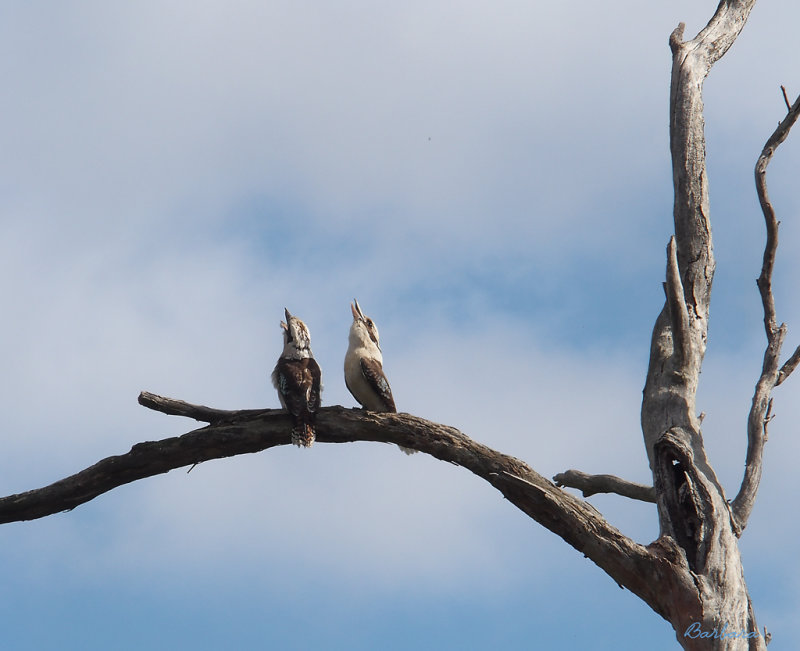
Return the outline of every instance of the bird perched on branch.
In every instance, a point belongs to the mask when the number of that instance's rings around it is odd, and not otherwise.
[[[397,411],[390,386],[382,367],[382,354],[377,326],[372,319],[364,315],[356,299],[350,308],[354,319],[349,334],[349,344],[344,363],[345,383],[350,392],[363,408],[370,411],[395,413]],[[413,454],[415,450],[399,447],[408,454]]]
[[[284,345],[283,350],[272,374],[273,384],[277,390],[281,406],[289,411],[293,421],[292,434],[292,443],[301,447],[311,447],[315,439],[315,416],[320,405],[321,383],[321,370],[314,358],[310,345],[310,333],[304,322],[292,315],[285,309],[286,322],[281,322]]]

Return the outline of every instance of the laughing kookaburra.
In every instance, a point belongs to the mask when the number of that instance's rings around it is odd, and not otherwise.
[[[284,344],[283,351],[272,374],[273,384],[277,390],[281,406],[289,411],[293,422],[291,435],[293,444],[303,447],[311,447],[315,439],[314,423],[317,411],[320,405],[321,383],[321,370],[314,358],[310,345],[310,334],[306,325],[298,318],[292,315],[285,309],[286,322],[281,322]]]
[[[382,367],[382,355],[377,327],[373,320],[363,314],[356,299],[350,308],[354,319],[349,334],[349,344],[344,363],[345,382],[349,391],[365,410],[378,412],[397,412],[390,386]],[[401,447],[408,455],[417,451]]]

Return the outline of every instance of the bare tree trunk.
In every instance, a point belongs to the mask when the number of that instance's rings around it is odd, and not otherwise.
[[[683,24],[669,38],[673,59],[670,105],[670,141],[673,167],[675,235],[667,247],[666,302],[655,324],[641,414],[643,432],[656,490],[661,537],[676,541],[687,563],[685,582],[693,582],[694,598],[673,600],[684,604],[671,612],[669,619],[686,649],[764,649],[766,640],[760,636],[745,638],[721,635],[723,631],[753,634],[758,628],[744,577],[737,539],[746,523],[745,508],[735,515],[706,456],[695,399],[707,339],[710,297],[715,265],[712,245],[706,170],[702,90],[704,80],[714,63],[725,54],[743,28],[755,0],[722,1],[710,23],[692,40],[683,42]],[[750,418],[762,423],[770,393],[777,381],[777,360],[785,331],[775,328],[774,305],[767,330],[769,339],[768,354],[756,399],[766,407]],[[756,453],[748,455],[747,487],[742,489],[752,500],[757,489],[763,437],[749,436]],[[692,638],[684,633],[693,629],[720,632],[720,639]],[[759,285],[767,285],[766,312],[772,268],[766,264]],[[771,230],[764,259],[773,258],[777,239]]]
[[[672,609],[668,617],[685,649],[761,649],[766,645],[761,637],[743,639],[736,637],[708,640],[685,635],[693,626],[702,631],[729,630],[739,633],[758,630],[745,582],[737,540],[738,530],[723,489],[707,459],[694,401],[706,347],[711,289],[715,266],[712,244],[705,153],[702,85],[713,64],[728,50],[744,25],[755,0],[721,3],[711,21],[693,40],[684,42],[682,23],[669,38],[673,59],[670,105],[670,141],[673,167],[675,235],[667,247],[666,301],[653,330],[650,359],[641,412],[642,427],[656,491],[661,537],[677,542],[687,566],[674,569],[686,575],[677,585],[690,588],[691,596],[673,595],[667,599],[680,607]]]

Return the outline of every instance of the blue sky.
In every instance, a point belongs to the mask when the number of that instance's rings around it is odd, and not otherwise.
[[[0,273],[3,435],[0,492],[7,495],[47,484],[135,444],[190,431],[193,422],[146,411],[135,402],[141,389],[222,408],[278,407],[268,376],[282,345],[278,325],[285,306],[308,323],[324,379],[323,403],[354,405],[341,380],[353,296],[380,326],[386,368],[400,410],[456,426],[481,442],[525,460],[546,477],[570,467],[649,481],[638,418],[651,326],[663,302],[664,251],[671,229],[671,175],[668,156],[669,34],[681,20],[693,36],[717,5],[683,0],[656,7],[626,0],[614,4],[427,1],[398,4],[355,2],[4,3],[0,9]],[[7,649],[273,648],[290,649],[676,648],[671,627],[567,545],[503,501],[492,488],[463,470],[380,444],[286,449],[209,463],[125,486],[63,515],[0,527],[0,640]],[[699,399],[710,457],[729,494],[737,491],[744,457],[746,416],[764,348],[756,279],[764,233],[751,173],[763,143],[785,110],[778,86],[800,93],[794,34],[800,11],[790,0],[758,4],[739,41],[706,81],[707,141],[717,271],[709,347]],[[759,502],[740,546],[756,612],[781,647],[790,648],[800,599],[797,522],[782,515],[796,493],[798,379],[778,389]],[[780,149],[769,171],[770,191],[783,226],[775,286],[779,317],[789,324],[786,355],[800,342],[800,293],[797,289],[800,201],[795,185],[800,153],[797,133]],[[590,499],[614,525],[645,544],[658,535],[654,508],[607,495]]]

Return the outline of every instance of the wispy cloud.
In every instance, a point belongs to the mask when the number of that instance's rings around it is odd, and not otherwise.
[[[351,300],[355,295],[380,325],[390,380],[400,409],[459,427],[482,442],[524,459],[547,476],[571,466],[647,482],[648,471],[637,420],[651,325],[662,303],[664,248],[670,230],[671,186],[667,139],[668,33],[683,19],[693,35],[712,9],[687,0],[665,9],[625,0],[611,8],[590,3],[533,4],[506,0],[495,4],[418,2],[395,6],[359,3],[144,2],[122,7],[105,3],[7,4],[0,10],[0,83],[5,87],[0,135],[0,273],[3,430],[2,482],[7,494],[45,484],[142,440],[183,433],[196,424],[147,412],[134,402],[142,388],[224,408],[278,406],[267,377],[281,346],[278,325],[284,305],[307,321],[323,372],[325,404],[354,405],[341,380]],[[495,491],[465,471],[385,446],[360,444],[285,450],[201,465],[120,489],[63,517],[3,529],[18,578],[49,576],[69,553],[77,585],[168,574],[178,584],[210,568],[238,587],[254,574],[289,591],[300,571],[328,586],[342,582],[453,597],[459,590],[508,595],[559,571],[559,580],[578,581],[571,550],[503,502]],[[744,419],[761,355],[759,306],[753,282],[760,264],[762,229],[752,187],[752,163],[782,108],[778,84],[793,92],[795,6],[787,1],[757,7],[740,41],[706,82],[709,167],[719,263],[708,363],[701,395],[710,453],[727,487],[736,488],[743,453]],[[762,495],[743,552],[759,558],[769,548],[798,577],[792,553],[764,534],[792,480],[791,387],[780,388]],[[797,148],[790,140],[773,163],[770,189],[786,226],[775,291],[790,327],[800,304],[792,279]],[[620,528],[646,543],[657,534],[651,508],[601,496],[592,500]]]

